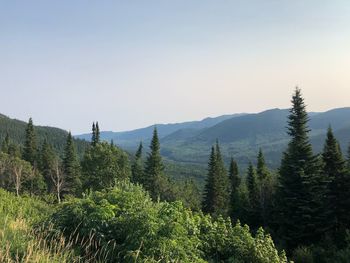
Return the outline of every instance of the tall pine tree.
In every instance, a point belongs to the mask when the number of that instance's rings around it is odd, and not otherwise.
[[[143,171],[142,154],[143,146],[141,141],[136,152],[134,161],[132,165],[132,176],[131,178],[132,182],[142,184],[144,184],[144,180],[143,175],[144,175]]]
[[[271,175],[266,165],[264,156],[262,151],[260,148],[257,158],[257,177],[258,181],[259,207],[259,216],[261,221],[261,225],[265,227],[267,226],[271,215],[273,198],[274,191],[274,187]]]
[[[155,200],[160,196],[161,192],[157,184],[164,175],[164,167],[162,159],[160,152],[160,144],[156,126],[153,132],[153,136],[151,141],[150,148],[151,152],[148,155],[145,165],[144,185],[145,189],[149,191],[151,196]]]
[[[237,163],[232,157],[231,159],[229,169],[230,190],[230,214],[232,219],[235,220],[239,219],[240,207],[239,188],[241,181],[241,177],[240,179],[239,172]]]
[[[54,171],[54,165],[57,157],[56,156],[52,147],[47,141],[45,138],[43,145],[42,146],[40,157],[40,170],[44,178],[45,182],[47,186],[47,189],[49,193],[54,193],[55,187],[52,180],[52,174]]]
[[[26,129],[26,133],[24,146],[23,153],[23,159],[29,162],[32,166],[36,167],[37,166],[36,162],[37,154],[37,149],[36,136],[33,123],[32,118],[30,118],[27,125]]]
[[[77,156],[75,147],[73,139],[71,134],[69,131],[67,138],[65,147],[64,151],[63,164],[63,168],[65,176],[65,185],[63,193],[65,194],[78,195],[81,193],[82,184],[81,179],[81,170],[79,161]]]
[[[349,227],[350,217],[350,213],[349,209],[350,205],[350,177],[346,168],[346,162],[344,159],[338,142],[334,136],[331,128],[329,127],[322,155],[324,166],[323,170],[328,183],[327,199],[325,203],[326,207],[328,227],[333,235],[338,237],[342,235],[347,227]]]
[[[304,101],[302,97],[300,89],[296,88],[295,92],[292,98],[292,106],[289,117],[288,126],[288,133],[291,138],[286,151],[283,156],[280,169],[278,195],[277,199],[278,203],[279,221],[281,236],[283,236],[285,244],[287,248],[293,248],[296,246],[311,243],[319,239],[320,235],[322,235],[324,230],[322,224],[324,213],[322,206],[322,197],[325,193],[324,186],[324,182],[320,170],[321,165],[317,157],[314,156],[308,135],[309,131],[308,124],[308,117]]]
[[[257,229],[261,221],[260,218],[260,208],[259,201],[258,182],[256,172],[251,162],[250,162],[248,166],[247,172],[246,183],[248,194],[249,207],[247,207],[247,211],[248,219],[249,224],[252,229]]]
[[[93,122],[92,127],[92,134],[91,141],[91,145],[94,146],[96,145],[96,129],[95,122]]]
[[[100,141],[100,131],[98,122],[96,122],[96,126],[95,137],[95,144],[99,143]]]
[[[218,215],[226,216],[228,215],[230,203],[230,189],[229,178],[226,171],[220,149],[218,141],[215,147],[212,147],[211,154],[209,159],[208,168],[208,175],[205,187],[203,203],[203,212],[209,213],[215,217],[220,216]]]

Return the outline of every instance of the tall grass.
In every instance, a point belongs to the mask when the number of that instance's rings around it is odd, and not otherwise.
[[[30,263],[54,263],[105,262],[108,255],[113,249],[113,245],[109,244],[102,246],[93,233],[84,238],[74,231],[67,237],[57,230],[53,228],[52,224],[47,223],[54,209],[44,202],[34,197],[18,197],[0,188],[0,263],[13,263],[17,262]]]
[[[47,262],[56,263],[80,262],[79,258],[74,256],[74,251],[71,243],[67,242],[60,233],[54,234],[49,234],[50,230],[44,227],[38,228],[33,227],[45,218],[50,215],[51,209],[48,205],[34,198],[24,197],[17,197],[12,194],[0,189],[0,262],[8,263],[17,262],[23,262],[28,263],[37,262],[42,263]]]

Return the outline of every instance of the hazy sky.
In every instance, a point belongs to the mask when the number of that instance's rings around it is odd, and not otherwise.
[[[74,134],[90,131],[91,121],[98,120],[102,130],[127,130],[155,123],[178,122],[237,112],[256,112],[275,107],[285,108],[290,106],[290,97],[296,84],[302,88],[309,110],[321,111],[336,107],[350,106],[350,1],[316,0],[235,1],[231,0],[158,0],[90,1],[86,0],[34,1],[0,0],[0,112],[14,118],[26,120],[32,116],[36,124],[56,126],[71,130]]]

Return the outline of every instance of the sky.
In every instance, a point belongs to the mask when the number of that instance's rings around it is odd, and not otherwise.
[[[90,131],[92,121],[98,121],[102,130],[120,131],[133,129],[157,123],[169,123],[203,119],[209,116],[246,112],[258,112],[272,108],[288,108],[295,85],[301,87],[309,111],[324,111],[332,108],[350,106],[350,1],[324,0],[246,0],[242,1],[226,0],[129,0],[97,1],[83,0],[37,1],[0,0],[0,112],[10,117],[25,120],[32,116],[35,124],[59,127],[77,134]]]

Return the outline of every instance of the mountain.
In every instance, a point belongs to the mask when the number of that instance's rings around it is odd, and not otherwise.
[[[199,130],[205,128],[210,127],[219,123],[224,120],[244,115],[244,113],[238,114],[224,115],[212,118],[210,117],[204,119],[200,121],[192,121],[180,123],[160,124],[155,124],[147,127],[129,131],[119,132],[105,131],[101,131],[101,139],[108,141],[114,140],[119,145],[120,145],[127,149],[134,149],[139,144],[140,140],[147,144],[151,139],[154,127],[157,126],[158,135],[162,138],[168,135],[183,129],[195,130]],[[77,135],[74,137],[81,139],[89,141],[91,138],[91,132],[86,134]]]
[[[0,142],[2,142],[6,136],[6,134],[9,134],[9,138],[14,142],[18,144],[24,144],[25,138],[25,131],[27,124],[26,122],[15,119],[12,119],[4,115],[0,114]],[[68,132],[64,130],[58,128],[43,126],[35,126],[35,130],[37,135],[38,144],[41,145],[45,138],[50,142],[57,153],[62,154],[64,149]],[[87,142],[79,139],[75,139],[75,146],[76,144],[78,155],[82,156],[88,144]]]
[[[177,176],[186,176],[190,168],[196,171],[195,177],[205,177],[206,171],[206,166],[211,145],[218,139],[220,143],[225,161],[228,162],[231,156],[237,160],[243,170],[249,161],[255,161],[257,153],[260,147],[264,151],[266,160],[270,168],[274,169],[278,168],[282,154],[286,147],[289,140],[287,132],[287,117],[290,112],[286,109],[271,109],[259,113],[251,114],[226,115],[215,118],[209,118],[199,121],[171,124],[157,124],[162,149],[161,151],[167,162],[171,163],[171,173]],[[310,138],[316,153],[322,150],[326,132],[329,125],[333,128],[335,134],[339,140],[342,148],[345,152],[350,141],[350,107],[333,109],[325,112],[313,112],[309,113]],[[115,133],[111,132],[101,133],[102,139],[108,140],[113,139],[119,146],[133,152],[141,139],[147,145],[152,134],[153,126],[148,127],[132,131]],[[77,137],[90,139],[90,135],[83,135]]]

